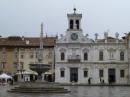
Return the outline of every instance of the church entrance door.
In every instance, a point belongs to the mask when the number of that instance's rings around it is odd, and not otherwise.
[[[78,82],[78,68],[70,68],[70,82]]]

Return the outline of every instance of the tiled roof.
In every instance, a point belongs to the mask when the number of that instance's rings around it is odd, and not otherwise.
[[[19,37],[19,39],[15,37],[14,36],[14,40],[12,37],[11,40],[8,36],[8,38],[0,38],[0,46],[26,46],[24,47],[28,46],[26,47],[31,46],[40,46],[40,38],[38,37],[21,37],[23,38]],[[53,47],[55,44],[55,42],[57,38],[55,37],[46,37],[44,38],[43,39],[43,46],[48,47]]]

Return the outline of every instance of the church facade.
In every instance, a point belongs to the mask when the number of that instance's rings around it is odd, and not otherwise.
[[[91,39],[89,39],[87,34],[83,36],[83,31],[81,27],[81,24],[82,14],[76,13],[76,9],[74,9],[74,13],[67,14],[68,22],[68,28],[65,36],[61,35],[61,38],[56,40],[55,51],[55,82],[64,83],[92,84],[105,83],[106,83],[126,84],[130,83],[129,77],[130,73],[129,58],[130,51],[129,46],[130,36],[128,33],[124,38],[120,39],[119,38],[119,34],[115,33],[115,38],[108,36],[108,32],[104,32],[104,38],[102,39],[98,39],[98,35],[96,32],[95,36],[95,40]]]

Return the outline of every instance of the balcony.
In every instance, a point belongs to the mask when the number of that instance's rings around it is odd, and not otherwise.
[[[81,58],[80,55],[69,55],[68,58],[68,62],[76,63],[80,62]]]

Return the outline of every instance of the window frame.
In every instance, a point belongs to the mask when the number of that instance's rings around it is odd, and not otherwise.
[[[70,27],[68,28],[73,29],[74,27],[74,20],[71,19],[69,23]]]
[[[100,79],[102,77],[104,77],[104,70],[103,69],[99,69],[99,75]]]
[[[76,23],[76,28],[79,29],[80,29],[80,21],[78,19],[74,22]]]
[[[65,77],[65,70],[60,70],[60,76],[61,78]]]
[[[15,69],[17,69],[18,65],[18,62],[14,62],[13,64]]]
[[[65,53],[63,52],[62,51],[60,57],[61,61],[64,61],[65,59]]]
[[[88,76],[88,70],[84,70],[83,74],[84,72],[84,78],[87,78]]]
[[[104,60],[104,55],[103,51],[99,51],[99,60],[102,61]]]
[[[126,70],[122,69],[120,71],[120,78],[124,78],[125,76],[125,71]]]
[[[120,61],[124,61],[124,52],[122,50],[120,53]]]
[[[88,59],[88,53],[86,52],[84,52],[84,61],[87,61]],[[85,57],[85,55],[86,55],[86,56]]]
[[[23,70],[24,68],[24,62],[20,62],[20,70]]]
[[[1,65],[2,65],[2,69],[5,69],[6,67],[6,62],[2,62]]]

